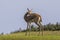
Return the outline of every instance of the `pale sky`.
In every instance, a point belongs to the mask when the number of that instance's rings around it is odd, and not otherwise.
[[[59,22],[60,24],[60,0],[0,0],[0,33],[4,32],[5,33],[9,33],[9,32],[17,30],[21,27],[22,29],[26,29],[26,22],[24,21],[24,17],[23,19],[25,12],[26,14],[27,8],[32,9],[32,11],[37,13],[42,16],[43,21],[42,24],[54,23]]]

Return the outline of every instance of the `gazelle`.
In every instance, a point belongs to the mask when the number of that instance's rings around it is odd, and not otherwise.
[[[36,13],[32,13],[32,10],[29,10],[27,7],[27,11],[28,10],[24,16],[24,20],[26,21],[27,25],[27,30],[29,26],[29,36],[30,34],[30,28],[31,28],[30,24],[33,22],[40,27],[39,28],[39,29],[40,30],[42,29],[42,34],[43,36],[43,27],[41,26],[42,24],[41,25],[42,19],[40,15]],[[39,33],[40,35],[40,32],[41,31],[39,31]],[[27,31],[26,34],[27,36]]]

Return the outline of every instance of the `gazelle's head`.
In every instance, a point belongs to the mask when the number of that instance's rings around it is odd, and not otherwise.
[[[27,7],[27,12],[28,14],[32,14],[32,10],[29,10]]]

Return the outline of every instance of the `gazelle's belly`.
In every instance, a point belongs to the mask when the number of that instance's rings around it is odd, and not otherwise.
[[[40,17],[39,18],[35,18],[30,20],[30,22],[39,22],[41,20]]]

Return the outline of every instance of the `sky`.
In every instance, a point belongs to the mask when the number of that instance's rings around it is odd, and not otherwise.
[[[13,31],[20,29],[18,28],[26,29],[26,22],[24,20],[24,14],[26,13],[27,9],[27,8],[32,9],[33,12],[37,13],[42,16],[42,22],[43,20],[42,24],[54,23],[59,22],[60,24],[60,0],[0,0],[0,33],[3,33],[1,32],[5,33],[9,33]]]

